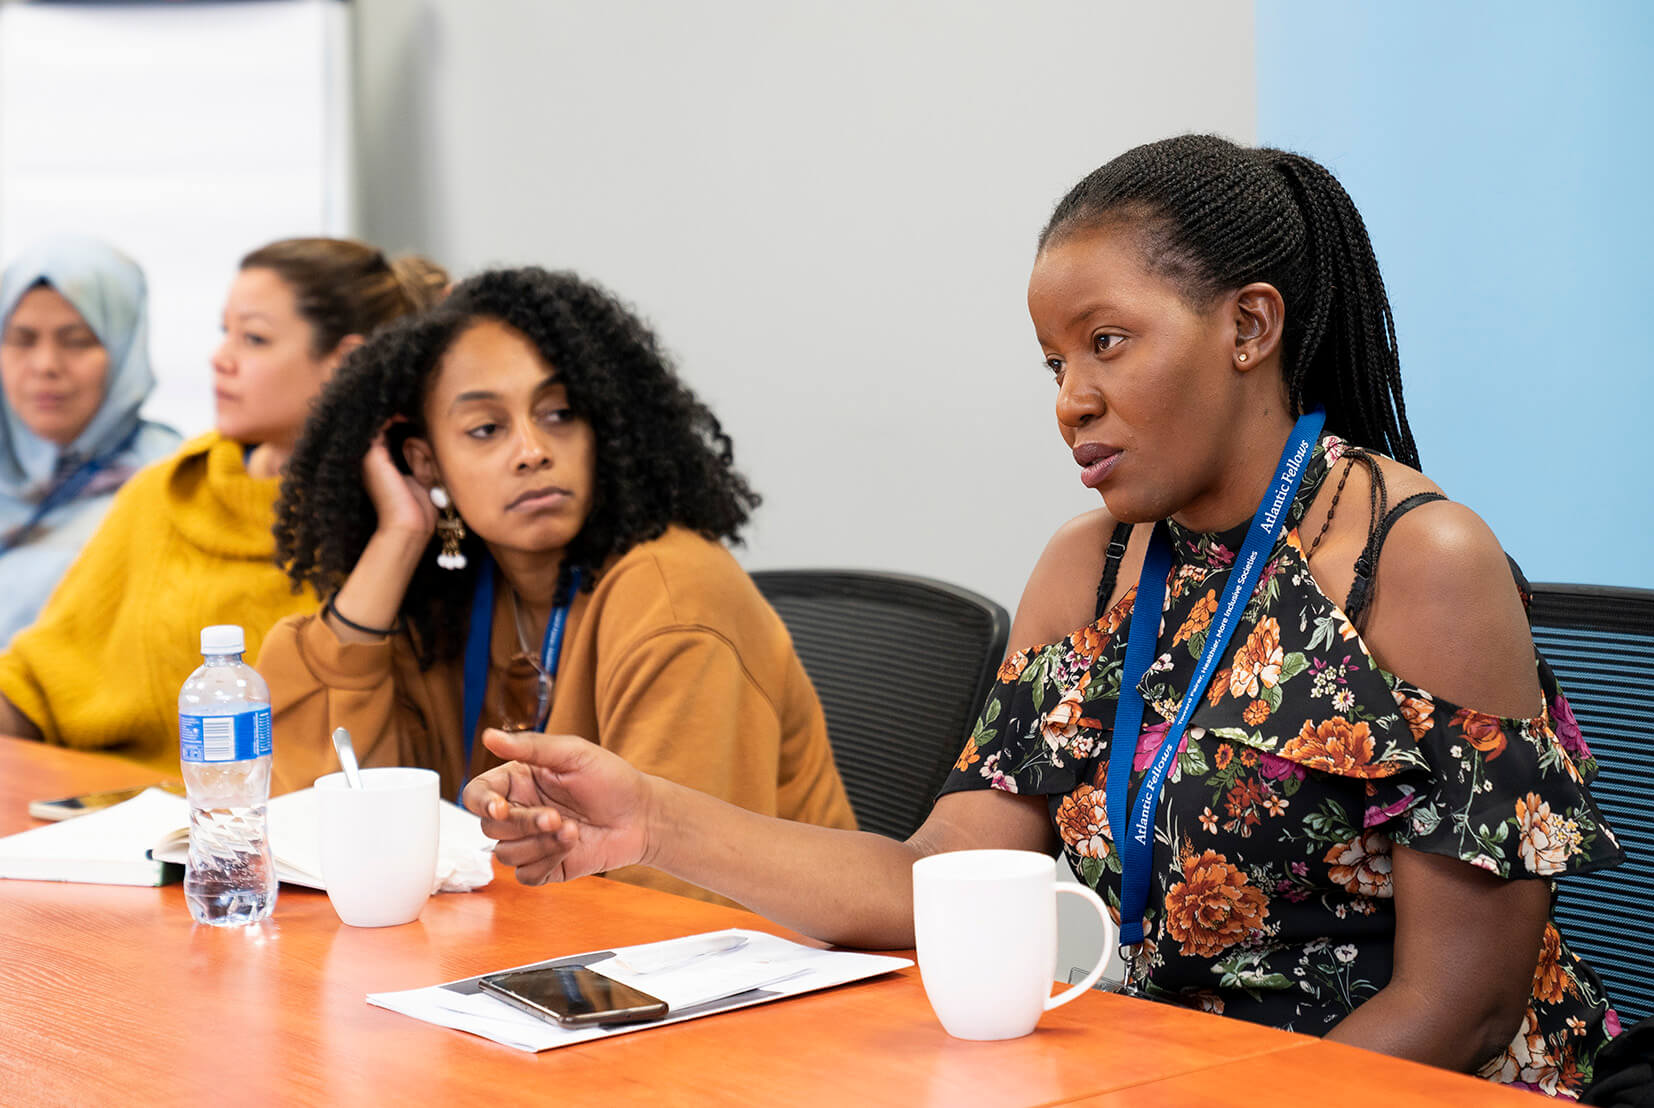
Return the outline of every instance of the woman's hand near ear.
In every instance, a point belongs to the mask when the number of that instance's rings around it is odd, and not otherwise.
[[[383,429],[372,443],[362,462],[363,481],[377,514],[377,532],[403,533],[418,538],[422,547],[433,534],[438,514],[426,488],[413,477],[398,469],[391,458]]]
[[[341,642],[382,642],[395,627],[405,592],[434,532],[438,514],[425,486],[396,467],[389,453],[383,428],[362,460],[363,482],[377,514],[377,526],[354,569],[334,598],[332,612],[324,617]]]

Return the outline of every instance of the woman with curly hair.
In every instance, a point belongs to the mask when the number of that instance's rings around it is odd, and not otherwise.
[[[249,650],[256,650],[266,630],[287,614],[315,609],[317,595],[294,592],[274,561],[271,525],[281,470],[298,439],[309,405],[344,357],[379,325],[434,303],[449,281],[441,268],[420,257],[389,258],[367,243],[327,237],[275,241],[245,255],[230,285],[222,315],[223,337],[211,358],[216,427],[134,475],[116,493],[108,511],[31,625],[18,632],[0,658],[0,733],[123,755],[175,776],[179,767],[178,688],[199,662],[199,629],[230,622],[243,626]]]
[[[721,542],[737,540],[759,498],[733,468],[731,442],[714,416],[674,374],[651,332],[617,300],[574,275],[531,268],[483,273],[460,284],[439,309],[389,329],[353,353],[320,400],[289,465],[278,509],[277,554],[293,581],[328,598],[321,615],[287,619],[270,634],[258,662],[273,691],[275,789],[293,790],[334,768],[331,729],[348,727],[363,765],[417,765],[439,770],[445,794],[453,798],[467,779],[499,762],[477,738],[484,727],[582,734],[640,768],[764,814],[833,827],[855,826],[831,753],[820,706],[782,623]],[[700,890],[660,874],[630,870],[612,876],[696,895]]]
[[[1010,635],[1011,653],[929,819],[906,843],[765,821],[629,767],[562,735],[487,735],[507,763],[472,782],[465,798],[524,882],[563,879],[640,860],[718,890],[798,930],[841,945],[902,948],[914,944],[912,863],[934,853],[980,847],[1057,852],[1118,912],[1129,987],[1143,995],[1574,1097],[1619,1024],[1599,979],[1570,948],[1550,913],[1555,877],[1616,864],[1624,857],[1586,788],[1596,766],[1531,639],[1520,584],[1488,526],[1422,475],[1404,409],[1389,304],[1362,218],[1336,178],[1308,157],[1185,135],[1132,149],[1085,178],[1059,204],[1038,242],[1026,297],[1065,452],[1103,503],[1057,530],[1031,574]],[[1050,936],[981,935],[984,961]]]

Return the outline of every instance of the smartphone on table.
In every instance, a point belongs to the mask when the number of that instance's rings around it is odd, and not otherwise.
[[[564,965],[505,972],[480,978],[478,983],[481,989],[525,1011],[568,1028],[646,1021],[665,1017],[669,1006],[662,1000],[580,965]]]
[[[179,796],[186,795],[182,780],[169,780],[125,789],[104,791],[57,799],[31,801],[28,806],[28,814],[35,819],[57,821],[84,814],[121,803],[136,797],[148,788],[156,787]]]

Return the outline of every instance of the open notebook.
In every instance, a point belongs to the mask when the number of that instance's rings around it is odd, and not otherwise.
[[[122,804],[71,819],[0,838],[0,878],[154,886],[181,879],[188,851],[189,807],[185,799],[152,787]],[[280,881],[324,890],[321,873],[319,798],[312,788],[273,797],[268,806],[269,841]],[[457,870],[478,873],[478,855],[486,855],[493,844],[481,831],[477,817],[446,801],[441,803],[439,874],[449,888],[448,875]],[[490,869],[484,857],[479,880],[461,882],[469,888],[486,882]]]

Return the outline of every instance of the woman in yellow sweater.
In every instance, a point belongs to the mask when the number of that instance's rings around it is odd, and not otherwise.
[[[329,597],[321,615],[288,618],[271,631],[258,658],[274,699],[274,788],[293,790],[336,768],[328,735],[347,726],[365,765],[418,765],[438,770],[451,798],[469,777],[498,763],[477,738],[485,728],[548,730],[588,736],[641,768],[769,815],[835,827],[855,825],[829,746],[821,709],[782,623],[719,540],[736,540],[758,498],[732,466],[731,444],[715,418],[674,375],[646,327],[609,295],[570,274],[528,269],[484,273],[459,285],[439,310],[391,327],[351,355],[320,401],[290,464],[278,510],[277,545],[293,581]],[[634,866],[614,877],[696,895],[695,886]]]
[[[292,451],[310,404],[344,356],[380,324],[434,302],[448,281],[441,269],[417,257],[391,262],[366,243],[330,239],[295,239],[272,243],[246,256],[231,286],[223,313],[224,339],[212,358],[217,428],[131,478],[32,625],[19,632],[0,656],[0,733],[122,754],[174,775],[179,762],[176,699],[179,687],[198,662],[198,631],[204,624],[241,623],[253,650],[271,624],[287,614],[315,609],[315,595],[295,592],[274,562],[271,528],[279,471]]]

